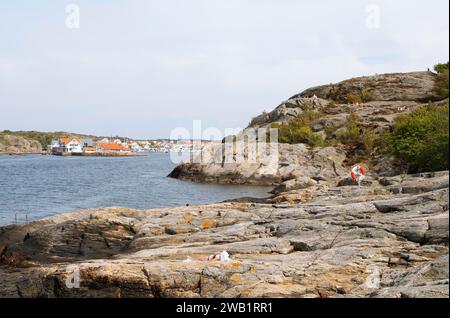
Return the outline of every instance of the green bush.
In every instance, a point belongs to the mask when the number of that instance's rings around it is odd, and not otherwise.
[[[296,118],[295,122],[299,123],[300,124],[308,126],[314,121],[322,117],[323,113],[319,110],[314,110],[312,104],[305,104],[302,113]]]
[[[278,129],[278,138],[280,143],[296,144],[301,143],[307,144],[313,147],[322,147],[324,143],[322,134],[313,132],[310,126],[312,122],[320,117],[320,112],[315,111],[307,109],[305,109],[303,113],[295,120],[291,122],[282,124],[274,124],[270,127]]]
[[[445,63],[440,63],[434,66],[434,70],[439,74],[449,70],[449,62]]]
[[[360,96],[364,103],[365,102],[369,102],[375,99],[374,95],[370,92],[367,90],[363,89],[360,93]]]
[[[362,103],[368,102],[373,100],[374,99],[371,93],[367,90],[364,89],[357,92],[358,93],[351,92],[347,93],[345,102],[353,104]]]
[[[327,100],[328,99],[335,101],[339,101],[339,97],[341,93],[341,87],[338,85],[332,85],[329,92],[327,96]]]
[[[369,160],[371,155],[377,150],[380,143],[379,136],[373,128],[369,128],[363,129],[360,123],[360,119],[356,113],[350,113],[345,124],[342,128],[335,132],[336,141],[347,146],[347,163],[351,164],[356,163],[362,160]]]
[[[323,147],[325,144],[323,135],[319,133],[315,133],[313,132],[310,136],[308,140],[308,144],[312,147]]]
[[[377,133],[372,129],[367,129],[363,134],[361,138],[362,145],[363,145],[364,152],[367,154],[371,154],[372,152],[378,144],[379,142],[379,137]]]
[[[359,124],[359,120],[358,116],[354,113],[351,113],[348,117],[345,125],[342,130],[338,131],[336,135],[337,140],[344,144],[355,144],[360,143],[361,139],[360,129]]]
[[[438,73],[433,90],[434,94],[436,100],[441,100],[449,97],[449,62],[445,63],[441,63],[434,66],[434,70]]]
[[[363,103],[363,101],[360,95],[350,92],[346,95],[346,102],[352,104]]]
[[[449,70],[447,69],[439,73],[438,74],[435,82],[433,92],[434,90],[434,94],[436,97],[436,99],[441,100],[449,97]]]
[[[408,115],[400,115],[395,121],[394,127],[382,137],[386,153],[394,156],[402,160],[408,165],[410,173],[429,171],[449,170],[449,112],[448,104],[444,106],[429,105],[418,108]]]

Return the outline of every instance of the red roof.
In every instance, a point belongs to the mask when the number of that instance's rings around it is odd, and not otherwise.
[[[81,143],[81,140],[80,139],[68,138],[60,138],[60,142],[66,144],[66,145],[70,143],[74,140],[78,143]]]
[[[98,144],[98,147],[104,150],[117,151],[127,151],[128,149],[118,144],[114,143],[100,143],[102,144]]]

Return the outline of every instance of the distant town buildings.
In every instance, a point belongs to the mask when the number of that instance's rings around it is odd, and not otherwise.
[[[98,144],[97,149],[98,152],[130,152],[130,149],[126,147],[121,144],[113,142],[114,143],[102,143]]]
[[[193,142],[192,140],[181,140],[177,141],[171,140],[122,140],[118,138],[61,138],[56,140],[52,140],[48,146],[47,153],[58,155],[74,155],[93,154],[97,153],[101,154],[108,153],[125,153],[154,152],[169,152],[173,151],[180,152],[187,152],[192,150]],[[202,141],[202,145],[209,143],[209,141]]]
[[[96,140],[92,138],[85,139],[77,138],[60,138],[60,139],[52,141],[48,149],[51,154],[58,155],[76,155],[85,153],[108,152],[130,152],[130,149],[120,144],[114,143],[110,143],[108,139],[105,138]]]

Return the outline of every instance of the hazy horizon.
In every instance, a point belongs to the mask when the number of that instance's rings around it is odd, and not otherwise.
[[[449,53],[449,2],[442,0],[418,1],[371,1],[349,0],[341,3],[325,0],[305,3],[300,1],[251,0],[133,1],[56,1],[45,0],[37,2],[16,1],[0,4],[0,130],[62,131],[103,136],[119,135],[137,139],[168,138],[172,129],[182,127],[192,130],[192,120],[202,120],[203,128],[216,127],[222,131],[226,128],[244,128],[254,116],[274,108],[287,98],[309,87],[377,73],[424,71],[439,62],[447,62]],[[79,28],[67,25],[67,18],[74,12],[65,10],[71,2],[79,8]]]

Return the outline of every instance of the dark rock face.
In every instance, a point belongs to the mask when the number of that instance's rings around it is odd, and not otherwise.
[[[448,228],[448,172],[386,178],[379,183],[375,180],[359,189],[352,185],[337,187],[332,183],[299,178],[282,192],[258,203],[239,201],[209,205],[150,210],[136,210],[120,208],[94,209],[60,215],[27,224],[0,228],[0,296],[5,297],[448,297]],[[224,250],[228,251],[233,261],[227,262],[206,261],[208,256]],[[70,284],[73,273],[78,273],[80,280],[78,287]],[[397,193],[394,189],[407,185],[410,191]]]

